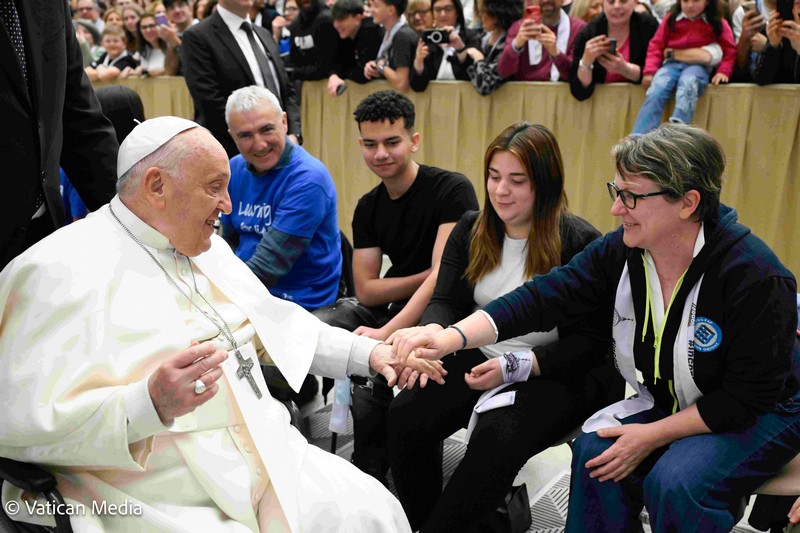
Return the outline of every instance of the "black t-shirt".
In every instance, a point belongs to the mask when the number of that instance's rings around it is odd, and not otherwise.
[[[419,273],[431,267],[431,257],[439,226],[443,224],[457,222],[465,212],[478,209],[477,197],[470,181],[462,174],[420,164],[416,179],[407,192],[396,200],[391,200],[383,182],[359,199],[352,224],[355,249],[379,247],[391,259],[392,265],[385,277],[404,277]]]
[[[391,45],[388,52],[388,66],[393,69],[404,67],[411,68],[416,53],[416,49],[419,37],[415,31],[405,23],[393,37]]]

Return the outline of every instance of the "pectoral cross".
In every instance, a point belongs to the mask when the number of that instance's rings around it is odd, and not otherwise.
[[[236,372],[236,375],[238,379],[246,378],[258,399],[261,399],[262,394],[251,372],[252,367],[255,365],[251,358],[245,359],[237,348],[235,352],[239,367]]]

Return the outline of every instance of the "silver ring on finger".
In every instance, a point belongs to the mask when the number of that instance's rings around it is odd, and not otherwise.
[[[194,386],[194,390],[195,394],[199,395],[203,393],[207,390],[207,388],[204,382],[200,379],[198,379],[197,381],[196,379]]]

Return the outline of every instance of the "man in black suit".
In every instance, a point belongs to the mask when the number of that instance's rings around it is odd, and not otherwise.
[[[289,80],[273,38],[266,29],[250,24],[249,13],[253,0],[219,0],[217,10],[209,17],[188,29],[183,36],[182,57],[185,79],[194,102],[197,121],[208,129],[223,146],[230,158],[239,153],[229,133],[225,118],[225,104],[229,95],[238,88],[253,85],[265,87],[276,95],[287,115],[289,137],[296,143],[302,144],[300,117],[294,86]],[[248,24],[244,30],[243,23]]]
[[[71,21],[68,0],[0,0],[0,144],[0,167],[4,176],[5,215],[0,227],[0,270],[19,253],[65,223],[59,186],[59,162],[89,208],[95,210],[114,196],[118,144],[112,126],[103,115],[92,88],[84,73],[81,51]]]

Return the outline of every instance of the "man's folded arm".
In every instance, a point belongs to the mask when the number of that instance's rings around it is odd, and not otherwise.
[[[273,228],[269,228],[258,244],[254,253],[246,263],[267,288],[271,288],[284,276],[289,272],[296,261],[306,251],[312,239],[287,234]]]

